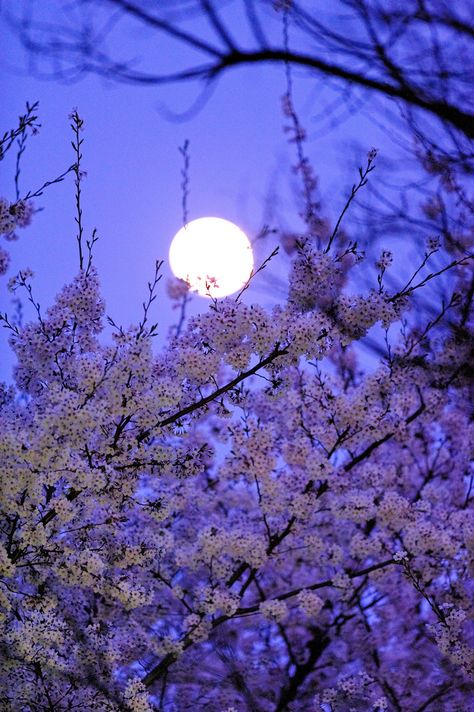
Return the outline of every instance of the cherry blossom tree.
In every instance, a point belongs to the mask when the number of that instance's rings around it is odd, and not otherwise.
[[[473,475],[470,469],[469,356],[470,257],[466,250],[454,254],[448,242],[431,238],[413,272],[390,277],[392,254],[384,249],[373,267],[340,227],[343,217],[325,232],[314,216],[310,165],[300,161],[307,229],[291,241],[287,297],[270,311],[247,301],[248,290],[222,300],[210,300],[208,309],[180,324],[160,350],[152,346],[158,327],[150,317],[161,286],[158,262],[137,324],[127,330],[112,323],[112,338],[104,334],[105,314],[93,253],[95,234],[88,238],[82,226],[81,189],[82,120],[75,111],[72,119],[79,269],[45,312],[36,301],[28,269],[9,279],[10,290],[24,290],[37,316],[24,325],[2,314],[16,358],[14,385],[3,384],[0,394],[2,489],[1,497],[0,596],[2,631],[1,707],[11,712],[85,710],[135,712],[201,710],[225,712],[467,710],[472,706],[474,660],[472,610],[474,550]],[[35,217],[31,194],[0,202],[0,231],[8,238]],[[417,296],[444,279],[446,297],[436,305],[436,315],[417,318]],[[3,135],[2,156],[35,127],[35,110],[30,106],[18,129]],[[359,348],[368,334],[379,340],[379,357],[374,367],[365,365]],[[360,172],[360,189],[372,175],[377,155],[371,150]],[[174,301],[186,300],[186,289],[178,283],[169,290]],[[359,274],[373,275],[373,284],[361,292]]]

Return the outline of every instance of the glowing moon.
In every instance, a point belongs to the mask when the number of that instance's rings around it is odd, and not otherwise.
[[[203,296],[209,296],[216,298],[227,296],[241,289],[249,278],[254,265],[251,245],[245,233],[236,225],[228,220],[212,217],[203,217],[190,222],[180,229],[173,239],[169,251],[170,266],[175,276],[187,282],[192,290]]]

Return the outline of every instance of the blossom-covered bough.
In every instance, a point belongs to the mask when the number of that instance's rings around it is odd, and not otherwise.
[[[148,319],[161,277],[158,264],[141,321],[128,331],[116,326],[110,343],[103,337],[104,306],[92,257],[93,238],[84,245],[80,203],[80,118],[74,113],[76,193],[80,270],[45,313],[34,300],[29,271],[10,280],[11,289],[24,288],[38,317],[23,326],[2,315],[16,359],[14,386],[3,385],[0,400],[2,481],[1,508],[0,587],[2,642],[1,704],[9,712],[82,710],[143,712],[187,710],[277,712],[289,710],[376,711],[468,710],[472,707],[474,661],[472,615],[474,536],[470,459],[468,297],[464,290],[470,265],[466,251],[447,255],[433,241],[406,283],[393,290],[384,287],[392,256],[382,253],[372,289],[359,294],[353,287],[368,261],[336,230],[314,240],[311,205],[307,231],[293,245],[287,300],[270,310],[245,302],[245,294],[211,302],[211,308],[188,321],[157,354],[151,347],[156,328]],[[452,295],[432,315],[413,321],[410,310],[416,295],[447,274]],[[357,345],[377,323],[385,336],[376,366],[363,369]],[[28,197],[21,210],[18,201],[1,203],[3,232],[8,233],[33,209]],[[435,252],[442,266],[429,269]],[[371,152],[362,184],[376,156]]]

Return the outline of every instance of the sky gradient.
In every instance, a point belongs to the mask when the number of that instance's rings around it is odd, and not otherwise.
[[[74,160],[68,116],[75,107],[84,119],[83,169],[87,174],[82,186],[86,236],[96,227],[100,238],[94,252],[108,312],[117,321],[125,326],[139,319],[142,302],[157,259],[165,259],[163,284],[170,274],[167,260],[170,241],[182,224],[182,158],[178,149],[188,139],[190,160],[188,209],[190,219],[211,215],[234,221],[254,240],[264,224],[289,230],[301,230],[294,199],[295,179],[290,167],[295,161],[294,145],[288,143],[280,104],[285,86],[284,67],[263,65],[240,68],[224,75],[197,109],[191,110],[202,93],[202,85],[182,84],[149,88],[119,84],[90,75],[75,84],[43,79],[30,69],[30,58],[13,33],[6,28],[1,64],[2,130],[13,127],[26,102],[39,100],[40,134],[29,139],[21,170],[22,194],[61,174]],[[383,133],[360,112],[333,129],[314,118],[334,95],[333,88],[317,83],[302,70],[295,72],[295,101],[303,124],[308,130],[308,151],[319,179],[325,210],[336,216],[367,150],[386,141]],[[74,217],[74,188],[72,174],[63,183],[51,186],[34,204],[41,209],[18,242],[10,244],[11,265],[6,279],[27,266],[35,273],[34,292],[44,309],[49,305],[63,283],[74,277],[78,264]],[[259,276],[248,298],[267,304],[280,296],[269,275],[285,276],[285,259],[279,256],[265,275]],[[163,337],[175,318],[163,288],[151,317],[160,323]],[[14,155],[12,151],[1,174],[1,194],[13,200]],[[123,37],[124,51],[138,55],[147,50],[142,37],[132,34]],[[276,238],[270,237],[256,247],[257,266],[275,247]],[[0,310],[12,311],[10,296],[2,288]],[[196,296],[190,311],[207,308],[206,300]],[[4,378],[11,367],[8,354],[2,368]],[[168,53],[170,48],[164,44],[154,51]],[[5,334],[1,334],[1,349],[5,352]],[[184,120],[172,116],[188,112]],[[171,54],[169,62],[181,60]],[[48,12],[56,3],[48,3]]]

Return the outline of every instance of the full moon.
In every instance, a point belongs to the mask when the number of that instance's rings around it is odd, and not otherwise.
[[[250,277],[254,265],[251,245],[245,233],[235,224],[227,220],[214,217],[203,217],[189,222],[177,232],[172,241],[169,252],[170,266],[175,276],[187,282],[192,290],[203,296],[215,298],[227,296],[241,289]]]

